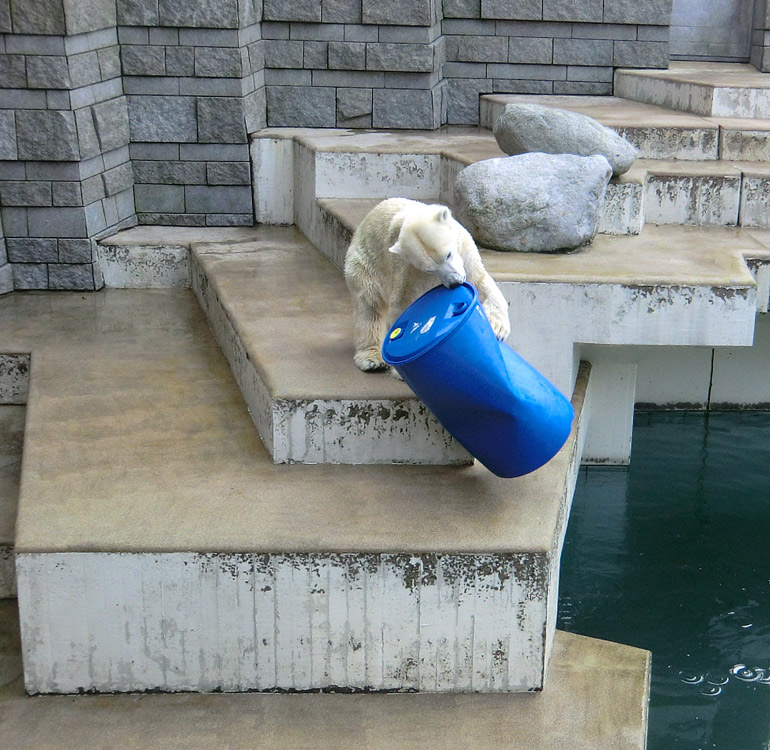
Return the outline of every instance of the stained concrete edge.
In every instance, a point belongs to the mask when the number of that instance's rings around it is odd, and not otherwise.
[[[543,692],[532,694],[268,694],[246,693],[214,694],[147,694],[27,697],[24,693],[16,601],[0,602],[0,746],[23,750],[145,750],[157,747],[166,750],[202,750],[215,746],[226,746],[231,750],[361,750],[423,750],[426,746],[450,750],[522,748],[544,750],[562,747],[574,750],[641,750],[645,748],[650,676],[650,655],[648,651],[560,631],[556,635],[549,680]]]

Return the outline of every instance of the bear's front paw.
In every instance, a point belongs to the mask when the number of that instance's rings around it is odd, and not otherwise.
[[[354,362],[359,369],[365,372],[370,372],[383,370],[389,367],[383,360],[379,351],[372,349],[365,350],[356,352],[354,356]]]
[[[498,340],[503,341],[507,338],[510,332],[510,322],[507,316],[503,316],[498,314],[489,316],[489,320],[494,333]]]

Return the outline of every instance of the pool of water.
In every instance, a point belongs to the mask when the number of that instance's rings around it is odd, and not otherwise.
[[[653,652],[648,750],[766,750],[770,745],[770,412],[737,413],[638,413],[635,418],[631,467],[625,468],[589,468],[581,470],[563,553],[561,570],[559,627],[564,630],[641,647]]]

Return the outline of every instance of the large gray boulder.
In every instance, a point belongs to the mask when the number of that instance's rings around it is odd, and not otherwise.
[[[493,132],[501,150],[510,155],[532,152],[542,152],[552,154],[572,154],[584,156],[599,154],[605,156],[612,166],[613,174],[617,176],[627,171],[638,156],[636,148],[616,132],[587,116],[567,110],[532,104],[511,103],[506,105],[494,125]]]
[[[455,184],[455,217],[466,227],[478,244],[501,251],[542,252],[572,249],[589,243],[595,236],[603,209],[606,187],[611,176],[611,166],[603,155],[584,156],[532,153],[484,160],[468,166],[458,174]]]

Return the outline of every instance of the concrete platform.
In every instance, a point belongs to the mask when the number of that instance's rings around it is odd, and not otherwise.
[[[199,695],[54,696],[30,698],[24,695],[15,608],[12,600],[0,603],[0,745],[15,750],[145,750],[153,746],[171,750],[203,750],[215,745],[237,750],[288,748],[295,750],[384,750],[434,747],[449,750],[523,748],[538,750],[567,747],[577,750],[642,750],[645,746],[650,654],[636,649],[557,631],[548,690],[537,695],[279,695],[275,694]]]
[[[580,417],[565,448],[543,469],[516,480],[500,480],[482,467],[274,465],[263,448],[230,373],[192,293],[186,290],[108,291],[92,294],[12,294],[0,300],[0,351],[33,352],[16,540],[17,566],[27,689],[31,692],[162,690],[311,690],[337,686],[351,689],[510,692],[542,688],[554,630],[559,557],[581,451]],[[589,378],[586,370],[578,381],[574,403],[580,416]]]
[[[746,120],[742,131],[735,120],[708,119],[614,98],[494,95],[482,98],[487,125],[508,101],[538,102],[553,106],[564,106],[590,115],[627,134],[634,133],[643,157],[625,174],[609,182],[598,233],[615,235],[638,234],[646,223],[703,226],[769,226],[770,220],[761,203],[770,193],[764,159],[770,152],[770,120]],[[384,198],[395,196],[453,204],[455,179],[460,170],[477,160],[503,156],[489,130],[449,127],[432,134],[298,129],[266,129],[254,135],[251,155],[258,175],[255,185],[256,221],[268,224],[295,224],[334,264],[343,265],[339,248],[345,242],[325,223],[316,203],[320,200]]]

